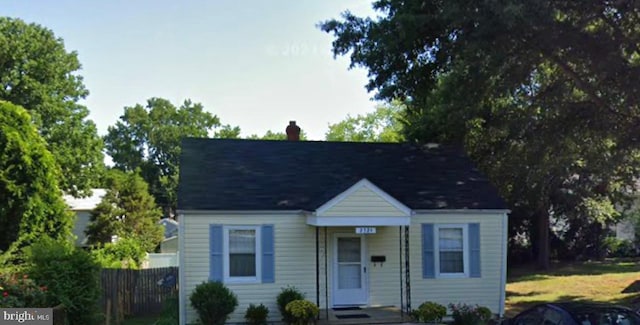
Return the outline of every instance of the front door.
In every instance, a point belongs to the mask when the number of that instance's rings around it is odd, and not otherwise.
[[[335,306],[356,305],[363,305],[367,304],[367,289],[365,255],[365,237],[360,235],[340,234],[336,234],[334,244],[335,249],[334,254],[334,290],[333,301]]]

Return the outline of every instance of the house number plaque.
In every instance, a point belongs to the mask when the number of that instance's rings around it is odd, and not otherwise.
[[[356,227],[355,229],[355,233],[358,234],[376,234],[376,228],[374,227]]]

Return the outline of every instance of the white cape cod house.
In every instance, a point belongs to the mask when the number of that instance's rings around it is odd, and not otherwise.
[[[270,309],[270,321],[280,321],[275,297],[286,286],[295,286],[322,309],[352,306],[370,307],[393,306],[406,312],[417,307],[424,301],[477,304],[488,307],[496,314],[504,314],[507,244],[507,209],[495,190],[460,149],[432,145],[422,146],[407,144],[201,139],[184,139],[182,149],[178,203],[180,226],[180,324],[194,323],[197,317],[188,300],[195,286],[205,281],[221,281],[238,296],[239,305],[228,322],[244,322],[243,316],[249,304],[264,304]]]

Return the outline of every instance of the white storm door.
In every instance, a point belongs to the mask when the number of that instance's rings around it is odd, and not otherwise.
[[[334,285],[333,304],[337,306],[340,305],[363,305],[367,304],[367,289],[365,255],[365,245],[364,236],[338,234],[335,238],[334,245],[335,249],[334,254]]]

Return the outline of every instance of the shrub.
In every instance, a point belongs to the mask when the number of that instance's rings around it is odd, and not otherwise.
[[[607,253],[608,257],[633,257],[637,256],[637,255],[634,243],[632,241],[628,240],[619,239],[614,237],[608,237],[604,239],[603,244],[602,244]]]
[[[40,241],[25,249],[25,254],[28,273],[35,281],[47,287],[51,305],[64,305],[69,325],[83,325],[97,323],[99,316],[97,304],[101,294],[99,279],[101,269],[88,252],[74,247],[70,242],[57,241],[44,236]]]
[[[0,308],[30,308],[35,307],[37,308],[50,307],[47,301],[47,286],[39,286],[25,274],[21,276],[14,274],[0,274]]]
[[[285,308],[286,312],[292,317],[292,324],[297,325],[306,325],[310,323],[315,321],[315,320],[319,314],[319,308],[313,303],[307,300],[295,300],[288,303]]]
[[[267,307],[262,304],[258,305],[250,304],[245,314],[245,319],[249,325],[267,325],[267,319],[269,311]]]
[[[420,305],[418,309],[413,311],[412,315],[418,322],[431,323],[440,322],[444,316],[446,316],[447,311],[446,307],[437,303],[433,302],[425,302]]]
[[[452,323],[455,325],[483,325],[488,323],[492,316],[491,312],[488,308],[479,306],[477,305],[473,306],[464,304],[449,304],[449,308],[451,309],[454,322]]]
[[[483,306],[479,306],[476,308],[476,312],[480,318],[483,323],[486,324],[492,319],[493,315],[492,311],[488,308]]]
[[[292,286],[287,287],[282,289],[277,298],[277,303],[279,311],[282,316],[282,320],[287,324],[292,324],[293,320],[292,316],[286,310],[287,304],[295,300],[302,300],[305,298],[304,294],[299,291],[296,287]]]
[[[123,238],[114,243],[107,243],[91,252],[94,257],[103,268],[120,268],[139,269],[146,256],[146,253],[138,241],[131,238]]]
[[[224,324],[230,314],[234,311],[238,304],[237,297],[225,286],[220,282],[216,281],[214,282],[204,282],[196,286],[190,297],[190,301],[192,306],[197,312],[201,323],[207,325],[217,325]]]
[[[179,301],[177,296],[172,296],[167,299],[164,303],[162,311],[159,320],[153,325],[174,325],[179,323]]]

